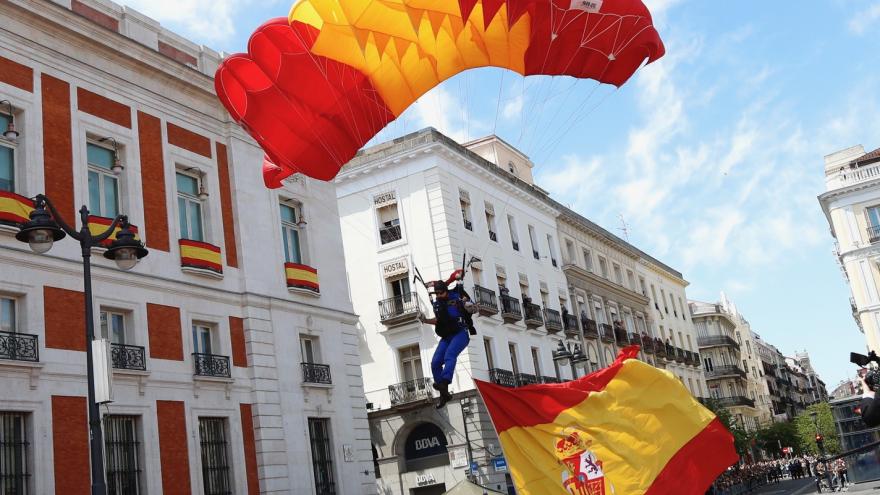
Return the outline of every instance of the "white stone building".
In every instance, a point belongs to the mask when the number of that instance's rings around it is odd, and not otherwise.
[[[880,352],[880,295],[877,288],[880,283],[880,270],[876,261],[880,255],[880,148],[868,153],[859,145],[825,156],[826,191],[817,197],[835,239],[834,254],[851,289],[850,307],[859,330],[865,335],[867,349]]]
[[[71,0],[54,2],[0,2],[0,100],[10,101],[18,140],[0,138],[0,247],[0,444],[4,461],[0,489],[5,494],[89,493],[89,453],[86,414],[85,318],[81,254],[75,240],[63,239],[47,254],[37,255],[16,239],[13,225],[36,194],[45,192],[69,223],[76,219],[75,210],[85,203],[97,218],[128,214],[150,252],[132,272],[121,272],[96,249],[92,256],[95,327],[113,341],[114,401],[103,407],[108,481],[118,493],[290,493],[339,494],[376,493],[358,354],[358,332],[348,292],[334,185],[308,180],[289,180],[281,190],[268,191],[261,182],[262,152],[230,119],[215,97],[212,78],[220,56],[162,28],[155,21],[106,0]],[[0,115],[4,129],[11,118],[4,103]],[[114,156],[124,168],[113,174]]]

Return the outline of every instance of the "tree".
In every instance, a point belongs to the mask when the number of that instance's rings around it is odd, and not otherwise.
[[[775,457],[781,456],[782,454],[780,447],[793,447],[796,454],[801,454],[800,441],[796,425],[791,422],[780,422],[771,424],[758,430],[756,437],[758,446],[768,453]]]
[[[817,429],[818,424],[818,433],[824,437],[824,446],[826,454],[836,454],[842,451],[830,405],[826,401],[810,406],[795,419],[796,428],[802,451],[818,456],[819,452],[816,441]],[[813,419],[812,412],[816,412],[816,420]]]
[[[712,398],[707,398],[703,404],[716,415],[718,419],[730,432],[733,435],[735,448],[738,454],[742,457],[747,453],[751,453],[750,449],[755,438],[754,432],[747,431],[742,424],[737,423],[729,411],[718,403],[718,401]]]

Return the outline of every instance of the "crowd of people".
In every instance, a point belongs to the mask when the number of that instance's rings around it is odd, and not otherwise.
[[[817,485],[832,490],[840,490],[848,484],[847,465],[843,459],[837,459],[828,463],[830,476],[826,476],[824,464],[811,455],[792,458],[758,462],[733,466],[720,476],[709,489],[706,495],[741,495],[750,493],[759,487],[769,484],[774,484],[786,479],[799,479],[807,477],[816,477]]]

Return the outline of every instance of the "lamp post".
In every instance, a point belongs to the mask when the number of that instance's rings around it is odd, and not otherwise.
[[[90,440],[92,495],[106,495],[106,488],[104,477],[103,443],[99,409],[95,399],[94,369],[92,347],[94,332],[90,262],[92,247],[110,238],[118,226],[121,228],[113,242],[104,254],[104,258],[113,259],[121,270],[128,270],[134,267],[148,252],[131,231],[127,216],[119,214],[104,232],[94,236],[89,228],[89,211],[85,205],[80,210],[81,228],[78,232],[63,220],[49,199],[41,194],[34,198],[34,209],[30,215],[30,221],[22,224],[16,237],[19,241],[27,242],[35,253],[41,254],[50,250],[54,242],[62,239],[67,235],[79,241],[83,258],[87,371],[88,391],[88,409]]]

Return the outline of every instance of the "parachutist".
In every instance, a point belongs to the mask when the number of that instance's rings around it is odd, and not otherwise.
[[[441,393],[437,403],[437,409],[442,408],[452,397],[448,390],[452,380],[458,356],[468,345],[470,340],[467,323],[464,316],[467,312],[458,290],[450,291],[445,281],[434,281],[433,286],[435,298],[433,305],[435,318],[425,318],[420,315],[420,322],[435,325],[435,332],[441,339],[432,358],[431,367],[434,382],[432,386]]]

